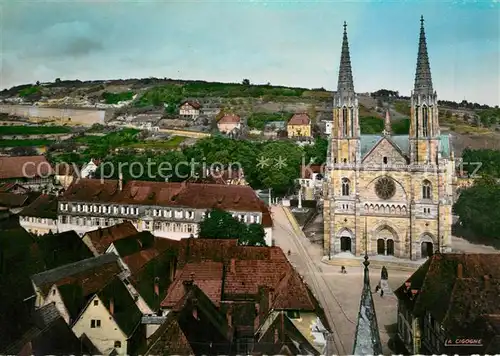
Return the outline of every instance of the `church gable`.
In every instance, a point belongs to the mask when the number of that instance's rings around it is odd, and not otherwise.
[[[363,163],[370,165],[380,165],[385,163],[393,165],[398,164],[407,164],[407,157],[403,153],[399,147],[395,144],[388,138],[382,137],[372,148],[371,150],[367,152],[363,158]],[[385,156],[386,162],[384,159]]]

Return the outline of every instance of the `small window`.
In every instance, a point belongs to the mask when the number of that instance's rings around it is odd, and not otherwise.
[[[345,157],[343,161],[345,163],[347,163],[347,159]]]
[[[98,304],[98,300],[94,300],[93,302],[94,306],[97,306]]]
[[[114,343],[114,347],[117,348],[121,348],[121,341],[115,341]]]
[[[287,314],[288,318],[293,319],[300,319],[300,312],[298,311],[291,310],[287,311]]]
[[[387,157],[383,157],[383,163],[386,164],[388,163],[388,158]]]
[[[56,290],[54,289],[53,288],[52,294],[55,295],[56,294]]]
[[[96,320],[91,320],[91,328],[96,328]]]

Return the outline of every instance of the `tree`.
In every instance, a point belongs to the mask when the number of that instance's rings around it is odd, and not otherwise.
[[[61,79],[60,78],[56,78],[55,81],[55,83],[60,83],[61,81]]]
[[[33,156],[38,155],[38,153],[36,149],[32,147],[15,147],[11,149],[10,154],[14,156]]]
[[[40,81],[36,81],[36,86],[39,86],[40,85]]]
[[[238,239],[238,243],[241,245],[252,246],[266,246],[264,238],[265,234],[264,229],[261,224],[252,224],[248,225],[236,219],[230,213],[216,208],[208,213],[200,224],[200,228],[198,236],[200,238],[215,239]]]
[[[250,84],[250,83],[249,79],[243,79],[242,84],[245,85],[249,86]]]

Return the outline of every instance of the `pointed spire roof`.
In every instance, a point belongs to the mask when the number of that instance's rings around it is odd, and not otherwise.
[[[367,231],[366,218],[365,221],[365,255],[363,264],[364,266],[364,283],[361,297],[360,306],[353,350],[353,355],[378,355],[382,354],[382,347],[374,305],[370,283],[368,266],[369,266],[367,251]]]
[[[419,94],[429,95],[433,93],[433,88],[428,54],[427,49],[425,32],[424,25],[424,19],[421,15],[421,24],[420,33],[418,54],[414,88],[414,93]]]
[[[341,57],[339,70],[338,85],[337,92],[349,92],[354,93],[354,88],[350,57],[348,40],[347,33],[347,24],[344,20],[344,27],[342,47]]]
[[[384,121],[384,132],[386,135],[390,135],[391,133],[391,120],[390,113],[389,109],[386,109],[386,113]]]

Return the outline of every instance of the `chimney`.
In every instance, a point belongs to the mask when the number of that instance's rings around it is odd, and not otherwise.
[[[110,298],[109,303],[109,311],[111,315],[114,315],[114,299],[112,298]]]
[[[460,262],[457,267],[457,278],[462,279],[463,277],[463,266]]]
[[[490,275],[484,275],[484,285],[485,289],[489,289],[490,287]]]
[[[154,282],[154,292],[156,296],[159,296],[159,277],[155,277]]]
[[[230,262],[230,273],[235,274],[236,272],[236,262],[235,258],[232,258]]]
[[[122,191],[123,189],[123,175],[120,171],[119,176],[119,191]]]

